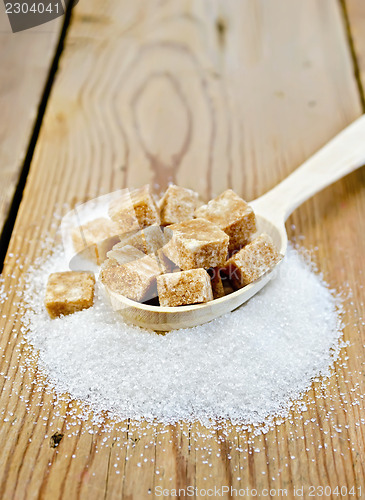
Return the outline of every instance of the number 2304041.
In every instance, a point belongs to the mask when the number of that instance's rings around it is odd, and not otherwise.
[[[354,486],[350,488],[346,486],[332,488],[329,486],[310,486],[308,490],[308,496],[311,497],[340,497],[338,498],[352,496],[356,498],[361,498],[361,487],[354,488]]]
[[[18,2],[12,3],[9,2],[5,4],[7,14],[27,14],[27,13],[31,14],[54,13],[59,14],[59,2],[51,3],[35,3],[31,4],[25,3],[20,3]]]

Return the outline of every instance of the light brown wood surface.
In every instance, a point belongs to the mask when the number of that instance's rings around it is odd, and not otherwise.
[[[150,182],[162,189],[170,179],[197,190],[206,198],[230,186],[249,201],[267,191],[362,112],[340,6],[332,0],[224,1],[162,1],[82,0],[74,10],[73,17],[17,219],[5,267],[5,286],[9,288],[23,272],[16,259],[28,262],[45,253],[41,244],[46,235],[54,238],[57,224],[53,215],[76,203],[123,186],[134,187]],[[344,336],[351,343],[342,353],[348,367],[338,364],[326,390],[318,386],[310,392],[304,421],[294,412],[289,420],[259,438],[233,429],[226,435],[219,431],[208,439],[202,424],[171,426],[166,433],[160,427],[140,433],[140,424],[132,422],[118,424],[103,447],[104,435],[86,433],[84,424],[76,425],[67,433],[67,404],[55,415],[52,394],[46,393],[31,371],[24,373],[18,369],[18,354],[25,356],[19,328],[20,298],[12,291],[11,300],[4,305],[2,315],[1,357],[2,389],[0,404],[7,419],[0,428],[0,488],[4,498],[153,499],[154,487],[181,488],[190,485],[205,489],[228,484],[236,488],[287,489],[287,498],[309,498],[310,485],[364,489],[363,380],[364,326],[358,318],[364,312],[362,283],[365,260],[365,173],[362,169],[315,196],[296,211],[287,224],[292,240],[304,234],[301,244],[308,248],[318,247],[313,256],[329,285],[347,290],[347,282],[354,293],[345,300]],[[57,449],[50,448],[49,437],[57,431],[66,433]],[[304,486],[304,495],[294,495],[294,489]],[[347,494],[325,498],[361,498]],[[112,466],[119,456],[119,475]],[[116,446],[117,438],[130,446]],[[141,453],[147,460],[140,467]]]
[[[0,232],[1,232],[15,191],[37,117],[39,107],[61,31],[62,19],[59,18],[45,25],[21,32],[13,34],[4,8],[0,8],[0,107],[1,113],[0,132]]]
[[[352,48],[356,61],[355,67],[358,72],[358,76],[362,94],[365,96],[364,90],[365,88],[365,42],[364,32],[365,28],[365,4],[360,0],[345,0],[346,13],[347,15],[349,32],[352,42]]]

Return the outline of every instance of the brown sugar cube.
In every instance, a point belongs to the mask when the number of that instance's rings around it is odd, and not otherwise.
[[[165,253],[164,248],[163,246],[161,249],[160,249],[156,252],[156,256],[160,264],[161,268],[163,274],[175,272],[181,270],[176,264],[169,259]]]
[[[211,279],[211,283],[213,295],[213,298],[216,299],[224,296],[225,294],[223,283],[220,273],[220,269],[218,268],[212,268],[208,270],[208,273]]]
[[[107,253],[107,257],[116,261],[118,264],[122,265],[127,263],[132,262],[138,259],[145,257],[145,253],[142,252],[136,248],[130,245],[120,246],[122,244],[118,243],[119,244],[113,246],[112,250]]]
[[[160,219],[156,203],[150,191],[150,187],[146,185],[142,187],[134,190],[118,199],[112,201],[109,207],[109,215],[113,221],[117,223],[120,229],[120,233],[122,234],[129,231],[140,229],[155,224],[160,224]]]
[[[229,278],[229,269],[221,268],[219,270],[219,276],[220,276],[223,288],[223,295],[225,296],[235,291],[235,289],[232,284]],[[212,287],[213,289],[213,285],[212,283]],[[214,298],[218,298],[220,297],[216,297]],[[209,269],[208,272],[210,271]],[[211,278],[212,280],[212,275]]]
[[[268,271],[274,268],[276,264],[280,261],[281,257],[277,251],[270,236],[266,234],[262,234],[248,244],[228,260],[225,266],[226,271],[235,288],[240,288],[256,280],[262,276]]]
[[[65,272],[59,272],[50,274],[46,288],[45,303],[49,316],[53,319],[62,315],[68,315],[81,310],[89,308],[93,305],[95,282],[95,278],[93,273],[84,271],[69,271]]]
[[[207,302],[213,299],[212,289],[208,273],[203,269],[194,269],[190,270],[166,274],[157,277],[157,287],[160,304],[162,306],[170,307]]]
[[[224,291],[224,295],[229,295],[229,294],[234,292],[235,290],[232,285],[228,278],[226,276],[224,280],[223,278],[222,280]]]
[[[168,226],[165,231],[165,235],[172,239],[164,246],[164,251],[168,258],[176,264],[183,270],[216,267],[220,266],[226,261],[229,238],[218,226],[204,219],[195,219],[193,220],[184,222]]]
[[[229,251],[240,248],[249,242],[250,238],[256,231],[256,220],[255,215],[251,207],[232,190],[228,189],[220,195],[195,211],[195,216],[204,218],[218,225],[230,238],[229,245]]]
[[[121,246],[128,245],[133,246],[146,254],[150,254],[154,253],[162,247],[164,243],[164,235],[162,229],[157,225],[147,226],[145,229],[136,232],[125,234],[120,236]]]
[[[199,194],[192,190],[174,185],[170,185],[161,199],[159,204],[161,223],[164,226],[193,219],[194,211],[204,203],[199,198]]]
[[[82,252],[85,257],[99,265],[106,259],[106,254],[119,240],[118,232],[119,232],[118,226],[112,220],[105,218],[98,218],[73,229],[72,234],[72,240],[75,252],[78,253]]]
[[[102,265],[100,276],[101,282],[111,290],[128,298],[139,302],[143,302],[157,296],[156,283],[156,277],[162,273],[157,259],[153,256],[144,256],[138,259],[121,265],[114,259],[109,259]]]

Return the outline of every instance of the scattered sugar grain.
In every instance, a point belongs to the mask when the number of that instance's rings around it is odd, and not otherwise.
[[[163,336],[125,323],[116,317],[100,295],[96,298],[94,307],[63,318],[49,320],[43,305],[45,287],[49,273],[68,269],[60,248],[37,269],[33,269],[28,277],[25,298],[29,306],[23,320],[25,337],[39,353],[39,365],[58,394],[69,393],[71,397],[88,403],[96,415],[106,410],[118,419],[133,418],[168,424],[180,421],[200,421],[208,425],[213,421],[228,419],[237,424],[258,425],[277,415],[285,418],[296,400],[310,387],[313,380],[321,376],[327,377],[341,347],[341,326],[337,298],[294,248],[290,248],[276,278],[261,292],[237,310],[214,321],[194,328],[173,331]]]

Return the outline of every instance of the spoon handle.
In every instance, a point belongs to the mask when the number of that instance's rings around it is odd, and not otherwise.
[[[293,211],[305,201],[319,191],[365,164],[365,115],[362,115],[305,162],[284,180],[271,190],[251,203],[255,211],[273,221],[279,223],[286,220]]]

